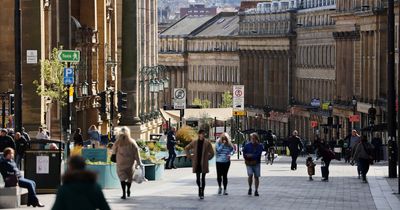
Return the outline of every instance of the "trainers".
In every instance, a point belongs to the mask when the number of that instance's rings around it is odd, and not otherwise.
[[[257,196],[258,198],[259,194],[258,191],[255,191],[254,196]]]
[[[223,195],[228,195],[226,188],[225,190],[224,188]]]
[[[248,195],[252,195],[252,190],[251,187],[248,191]]]
[[[218,190],[218,195],[221,195],[222,193],[222,188],[220,186]]]

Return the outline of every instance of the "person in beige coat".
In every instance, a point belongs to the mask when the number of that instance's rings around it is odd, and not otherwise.
[[[116,155],[117,173],[120,180],[123,194],[121,198],[126,200],[126,193],[129,198],[130,196],[130,191],[134,170],[137,166],[142,164],[140,157],[139,148],[135,140],[130,137],[130,131],[128,127],[123,127],[120,131],[116,141],[112,149],[114,154]]]
[[[213,158],[214,154],[214,150],[210,142],[205,139],[205,130],[199,130],[198,135],[199,136],[198,140],[195,140],[185,147],[186,154],[188,158],[192,159],[192,165],[193,173],[196,173],[196,182],[198,186],[199,190],[198,194],[200,199],[204,199],[205,177],[208,172],[209,174],[209,166],[208,161]],[[201,180],[199,179],[201,175]]]

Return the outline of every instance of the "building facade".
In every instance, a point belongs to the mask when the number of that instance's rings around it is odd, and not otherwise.
[[[181,18],[185,16],[195,17],[212,16],[216,15],[217,13],[217,7],[206,7],[206,5],[202,4],[192,4],[188,6],[190,7],[184,8],[180,8],[180,16]]]

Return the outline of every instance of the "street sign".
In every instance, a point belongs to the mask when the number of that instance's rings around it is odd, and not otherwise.
[[[233,109],[236,111],[243,111],[244,109],[244,85],[234,85],[233,88]]]
[[[69,87],[69,95],[68,93],[69,97],[69,103],[72,103],[73,102],[74,88],[72,85]]]
[[[311,121],[311,127],[314,128],[318,127],[318,121]]]
[[[246,116],[247,114],[247,112],[245,111],[233,111],[233,116]]]
[[[58,57],[59,61],[63,62],[67,62],[76,63],[80,62],[80,51],[76,50],[60,50],[58,53]]]
[[[174,109],[186,109],[186,92],[185,88],[174,88]]]
[[[38,62],[38,57],[37,50],[27,50],[27,55],[26,53],[27,59],[27,64],[37,64]]]
[[[64,68],[64,85],[70,85],[74,84],[74,69],[72,68]]]
[[[358,115],[351,115],[349,118],[350,122],[360,122],[360,116]]]

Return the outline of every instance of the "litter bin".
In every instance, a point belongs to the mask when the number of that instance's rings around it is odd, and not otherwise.
[[[24,177],[36,181],[36,189],[37,193],[55,193],[61,183],[61,178],[63,158],[63,149],[65,145],[64,143],[58,140],[31,140],[30,143],[30,148],[26,151]]]

